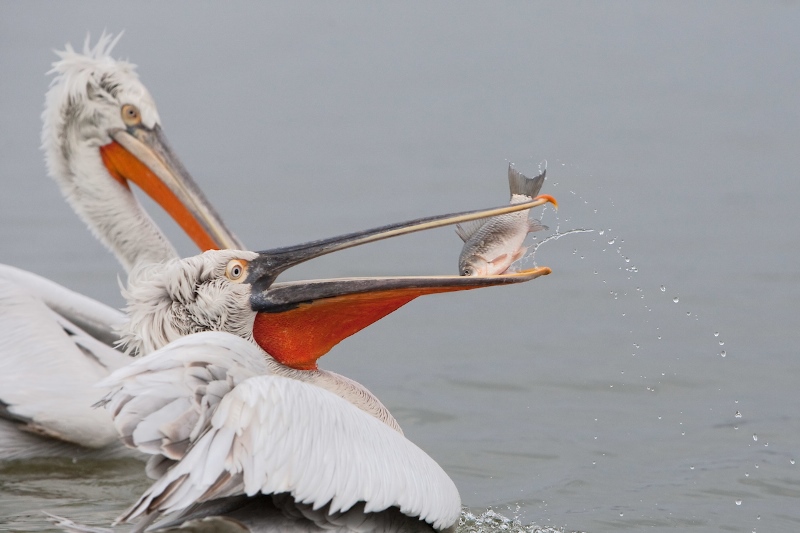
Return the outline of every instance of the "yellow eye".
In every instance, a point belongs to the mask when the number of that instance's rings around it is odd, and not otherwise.
[[[247,266],[247,262],[243,260],[233,259],[227,264],[226,271],[226,277],[230,280],[236,282],[243,282],[246,276]]]
[[[138,126],[141,122],[141,115],[139,109],[135,106],[131,104],[124,104],[121,109],[121,114],[123,122],[128,126]]]

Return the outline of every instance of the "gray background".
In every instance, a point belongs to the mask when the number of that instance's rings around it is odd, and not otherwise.
[[[543,220],[552,230],[595,229],[543,244],[534,259],[555,272],[528,285],[421,298],[335,348],[320,364],[366,384],[391,409],[410,438],[443,465],[476,515],[487,507],[523,522],[585,530],[795,531],[800,527],[800,434],[797,300],[800,295],[797,169],[800,165],[800,3],[790,2],[243,3],[16,3],[1,1],[0,11],[0,261],[28,269],[119,307],[118,264],[88,233],[46,176],[39,146],[40,114],[54,48],[81,44],[87,32],[126,31],[113,55],[132,60],[158,103],[163,126],[175,149],[228,223],[254,249],[289,244],[423,215],[495,205],[506,201],[506,162],[531,175],[547,159],[547,191],[560,199],[561,211],[545,210]],[[0,522],[17,531],[46,529],[39,508],[105,525],[147,485],[137,463],[37,462],[0,465]],[[449,228],[338,254],[289,271],[287,278],[455,272],[460,242]],[[196,251],[167,218],[155,213],[185,256]]]

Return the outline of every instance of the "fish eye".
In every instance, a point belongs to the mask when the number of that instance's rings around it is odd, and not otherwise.
[[[468,267],[462,269],[461,275],[464,276],[471,276],[472,274],[472,269]]]
[[[141,115],[139,109],[135,105],[129,104],[124,104],[121,109],[121,114],[123,122],[128,126],[138,126],[141,122]]]
[[[240,282],[244,280],[247,269],[247,262],[242,260],[234,259],[229,261],[227,265],[225,274],[228,279],[235,282]]]

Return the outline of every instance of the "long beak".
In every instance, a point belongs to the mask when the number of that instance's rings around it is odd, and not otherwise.
[[[201,250],[230,248],[243,249],[242,243],[224,224],[221,219],[171,148],[159,125],[151,130],[142,126],[111,131],[113,142],[100,148],[103,161],[110,173],[127,187],[127,180],[134,182],[172,217],[190,237]]]
[[[251,307],[257,312],[252,336],[263,349],[281,363],[294,368],[308,370],[316,369],[316,361],[336,344],[422,295],[473,289],[529,281],[552,271],[546,267],[495,276],[473,277],[451,276],[420,276],[345,278],[284,283],[274,283],[276,277],[289,267],[334,251],[408,233],[531,208],[548,202],[557,205],[555,199],[547,195],[541,195],[530,202],[490,209],[430,217],[290,247],[261,252],[259,257],[249,262],[247,283],[252,285]]]
[[[249,280],[254,286],[254,292],[266,290],[275,280],[279,274],[291,267],[312,259],[337,251],[397,236],[478,219],[491,217],[533,208],[550,202],[557,208],[557,201],[551,195],[540,195],[528,202],[503,206],[489,209],[476,210],[421,218],[399,223],[391,224],[380,227],[307,243],[259,252],[260,256],[256,262],[251,264],[249,270]]]

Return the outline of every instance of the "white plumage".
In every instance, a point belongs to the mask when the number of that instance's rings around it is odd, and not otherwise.
[[[185,510],[195,504],[231,496],[290,493],[296,503],[309,505],[313,511],[326,506],[326,514],[348,512],[357,502],[364,502],[363,512],[376,513],[396,506],[406,516],[417,517],[439,530],[454,525],[460,513],[460,498],[452,481],[434,461],[399,432],[353,405],[349,400],[313,384],[277,374],[262,350],[250,342],[226,333],[208,332],[187,336],[115,372],[100,385],[116,390],[107,399],[107,409],[115,415],[114,423],[126,441],[146,453],[155,454],[149,463],[151,474],[161,476],[120,520],[129,520],[154,512],[168,513]],[[183,429],[177,433],[183,441],[174,441],[176,420]],[[179,461],[167,469],[162,468],[166,458]]]
[[[240,243],[226,229],[164,141],[154,100],[139,80],[132,64],[112,59],[110,53],[117,39],[104,34],[93,48],[87,39],[82,55],[68,45],[53,66],[54,77],[43,114],[42,146],[50,175],[58,183],[66,199],[93,232],[113,252],[127,270],[137,264],[163,261],[178,257],[174,249],[140,205],[129,188],[128,180],[142,179],[151,185],[160,180],[184,208],[183,221],[195,219],[193,238],[222,247]],[[83,456],[99,450],[101,454],[116,453],[103,448],[115,439],[107,416],[89,409],[88,386],[129,359],[111,347],[119,339],[115,328],[125,319],[121,313],[42,278],[9,266],[0,265],[0,371],[0,417],[0,459],[53,455]],[[110,146],[116,147],[116,157],[124,158],[122,171],[105,160],[103,150]],[[122,117],[126,109],[135,116],[126,122]]]
[[[57,53],[60,59],[49,73],[56,74],[47,95],[43,114],[42,145],[49,174],[59,185],[67,201],[99,240],[111,249],[127,271],[140,261],[158,262],[178,256],[175,250],[128,189],[110,175],[100,155],[99,148],[113,142],[110,131],[127,129],[120,112],[121,105],[132,104],[140,110],[142,125],[152,130],[160,121],[154,100],[135,72],[135,65],[113,59],[110,53],[121,35],[114,39],[105,33],[92,48],[87,37],[82,54],[75,52],[69,44]]]
[[[22,458],[35,454],[81,456],[89,449],[99,449],[116,444],[117,439],[109,415],[91,408],[92,400],[98,395],[93,383],[131,359],[96,339],[47,306],[33,291],[19,283],[0,277],[0,354],[0,388],[2,392],[0,410],[5,420],[0,420],[0,453],[3,458]],[[117,454],[125,451],[117,446],[112,446],[102,454]],[[0,273],[9,275],[10,267],[3,267]],[[110,321],[116,318],[111,311],[107,317]],[[78,315],[81,307],[77,304],[74,308]],[[75,298],[73,303],[80,304],[82,299]]]

